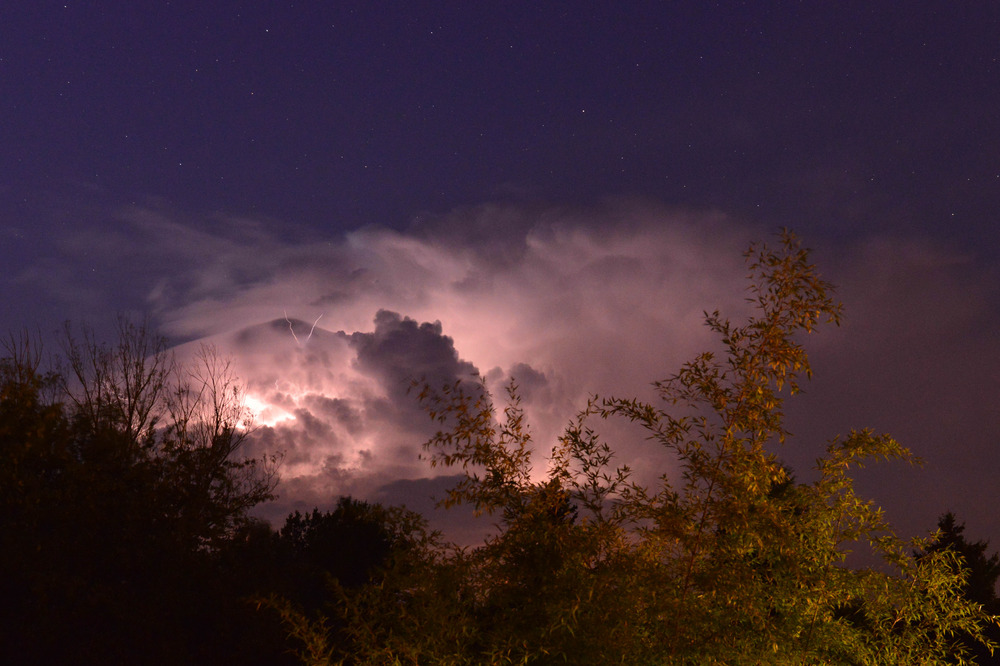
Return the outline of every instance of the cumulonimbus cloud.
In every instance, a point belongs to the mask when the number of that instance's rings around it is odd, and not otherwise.
[[[252,250],[241,236],[228,249],[212,238],[213,262],[161,281],[150,298],[167,335],[194,340],[185,347],[209,341],[234,358],[237,370],[249,384],[251,405],[259,410],[258,448],[284,451],[283,488],[318,497],[349,492],[364,494],[393,479],[426,477],[433,471],[418,456],[434,425],[408,390],[411,380],[439,386],[478,375],[498,396],[511,378],[518,383],[539,449],[539,472],[544,471],[544,455],[572,416],[594,391],[648,394],[649,381],[669,375],[679,362],[708,344],[701,318],[706,305],[742,310],[742,250],[754,235],[717,214],[696,215],[625,204],[602,212],[555,209],[531,211],[497,205],[461,210],[405,232],[365,228],[325,242],[289,243],[265,238]],[[260,270],[248,270],[243,262],[256,262]]]
[[[113,245],[99,232],[87,233],[71,246],[92,260],[118,263],[119,278],[147,294],[147,303],[182,356],[207,341],[232,358],[259,414],[255,450],[285,453],[280,502],[268,514],[331,503],[339,493],[387,499],[441,485],[421,478],[454,470],[432,470],[418,456],[434,425],[406,389],[411,379],[441,384],[478,374],[496,394],[512,376],[519,383],[541,460],[569,419],[592,393],[650,397],[649,382],[666,377],[694,355],[717,344],[703,325],[703,311],[718,308],[737,321],[746,314],[744,250],[752,240],[767,240],[770,232],[718,213],[679,211],[648,203],[621,202],[597,209],[484,205],[425,220],[404,231],[370,227],[326,238],[311,233],[278,233],[258,221],[224,218],[192,223],[159,211],[135,208],[119,211]],[[882,237],[820,247],[816,257],[822,272],[840,284],[848,307],[844,325],[810,340],[818,379],[788,412],[795,432],[806,445],[787,453],[798,469],[809,466],[827,439],[852,427],[872,426],[896,434],[949,478],[980,479],[987,467],[976,463],[996,441],[985,424],[995,421],[995,396],[1000,394],[1000,365],[990,331],[998,330],[996,275],[969,256],[921,240]],[[991,518],[957,485],[929,486],[917,499],[905,494],[912,475],[876,489],[900,507],[920,503],[920,527],[932,527],[935,514],[952,507],[971,521]],[[640,469],[660,470],[666,462],[637,436],[620,447],[623,460]],[[125,243],[136,250],[124,262],[113,250]]]

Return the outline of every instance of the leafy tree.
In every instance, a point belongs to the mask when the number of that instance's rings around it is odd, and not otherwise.
[[[387,516],[383,507],[343,496],[338,501],[334,511],[322,513],[317,509],[304,515],[297,511],[289,516],[279,534],[279,541],[287,547],[294,559],[335,578],[345,588],[354,588],[367,583],[386,562],[394,546],[393,537],[386,525]]]
[[[333,512],[292,513],[275,538],[282,575],[268,595],[258,595],[257,606],[277,612],[289,637],[299,646],[293,650],[305,664],[355,662],[356,654],[380,654],[381,634],[394,632],[388,624],[373,631],[367,618],[378,616],[407,625],[407,614],[395,612],[410,604],[400,604],[414,585],[411,581],[425,580],[435,560],[436,534],[427,531],[426,522],[419,515],[401,508],[383,506],[342,497]]]
[[[0,635],[7,656],[21,663],[127,663],[217,663],[216,647],[226,641],[211,633],[229,622],[221,613],[231,606],[218,595],[229,593],[218,585],[216,554],[248,521],[247,510],[270,495],[275,481],[273,460],[241,458],[247,424],[239,386],[210,349],[205,349],[194,367],[175,367],[161,340],[145,327],[121,318],[116,346],[101,345],[85,330],[82,342],[67,332],[64,365],[51,372],[43,371],[40,347],[29,336],[11,337],[0,361],[0,555],[4,604]]]
[[[987,612],[994,615],[1000,615],[1000,599],[997,595],[997,581],[1000,576],[1000,554],[985,555],[989,546],[989,541],[970,542],[964,535],[965,523],[959,523],[953,512],[948,512],[939,519],[937,531],[932,541],[916,554],[917,559],[931,554],[950,551],[956,555],[965,571],[963,594],[966,599],[980,605]],[[993,654],[971,636],[960,636],[964,648],[974,655],[976,664],[1000,664],[1000,654]],[[1000,625],[989,626],[986,632],[988,637],[995,642],[1000,641]]]
[[[64,346],[68,367],[59,374],[65,395],[72,407],[71,416],[79,433],[79,455],[93,467],[118,468],[149,475],[157,502],[171,505],[156,508],[171,521],[170,531],[178,538],[188,539],[191,545],[209,547],[228,536],[254,505],[271,498],[276,479],[276,458],[251,459],[239,456],[252,428],[252,414],[243,401],[243,389],[234,376],[229,362],[221,358],[212,346],[203,346],[190,366],[178,367],[166,350],[164,340],[151,332],[148,326],[118,318],[119,340],[115,346],[100,344],[86,328],[80,341],[67,325]]]
[[[965,593],[971,600],[988,607],[998,604],[996,588],[998,578],[1000,578],[1000,554],[995,553],[987,557],[986,553],[990,542],[981,540],[974,542],[968,541],[965,536],[965,523],[959,523],[953,512],[947,512],[939,519],[937,531],[933,540],[920,555],[951,549],[960,555],[964,566],[968,571],[965,586]]]
[[[832,440],[817,465],[817,480],[798,484],[777,456],[776,447],[790,437],[783,424],[783,402],[811,372],[801,338],[825,322],[839,322],[841,308],[794,236],[783,232],[777,248],[754,244],[747,253],[753,316],[739,325],[714,312],[705,316],[708,327],[718,335],[724,354],[704,353],[655,386],[661,402],[594,396],[553,450],[546,479],[535,482],[531,460],[533,446],[513,384],[502,416],[483,385],[424,388],[419,396],[442,429],[425,445],[431,464],[461,468],[466,474],[444,503],[466,502],[499,518],[498,532],[478,548],[422,550],[414,576],[391,577],[343,603],[366,611],[352,614],[350,663],[580,663],[689,664],[828,663],[865,664],[968,663],[964,640],[986,644],[984,628],[997,620],[965,597],[961,564],[954,550],[930,548],[928,540],[903,541],[892,532],[880,509],[854,492],[851,471],[879,459],[913,461],[911,453],[890,437],[862,429]],[[615,461],[615,449],[598,434],[600,421],[627,418],[672,460],[654,484]],[[849,567],[847,553],[863,547],[883,561],[878,568]]]
[[[269,584],[255,591],[258,596],[279,595],[292,606],[307,612],[322,611],[335,590],[352,590],[379,578],[393,553],[400,545],[389,527],[390,512],[381,506],[341,496],[333,512],[321,512],[318,508],[307,514],[296,511],[287,517],[283,527],[271,536],[267,565],[262,568],[269,579]]]

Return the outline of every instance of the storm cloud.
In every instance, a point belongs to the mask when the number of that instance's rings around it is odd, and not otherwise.
[[[114,278],[138,294],[182,359],[207,342],[231,356],[258,417],[254,452],[283,452],[281,499],[265,511],[275,519],[289,509],[328,506],[341,494],[398,500],[402,494],[441,492],[441,483],[431,477],[455,472],[430,468],[419,455],[434,426],[408,388],[413,381],[439,385],[476,377],[499,397],[511,378],[519,385],[544,471],[544,455],[575,412],[595,393],[652,398],[650,382],[667,377],[695,354],[718,346],[703,324],[703,311],[717,308],[736,322],[747,314],[743,252],[751,241],[771,238],[771,231],[716,212],[673,209],[649,202],[619,201],[588,209],[489,204],[418,219],[404,231],[369,226],[333,238],[232,217],[193,220],[155,208],[127,207],[114,213],[114,243],[105,242],[99,222],[65,246],[101,265],[114,266]],[[975,489],[989,485],[989,466],[976,462],[995,454],[996,395],[1000,395],[1000,368],[993,334],[999,329],[997,275],[977,257],[925,241],[882,235],[851,242],[819,238],[815,258],[824,276],[839,284],[848,309],[842,328],[823,330],[809,342],[817,378],[788,407],[794,438],[782,453],[805,476],[827,439],[859,426],[892,432],[928,462],[924,469],[895,468],[866,489],[911,531],[932,527],[939,513],[950,509],[998,534],[1000,525]],[[620,443],[621,460],[653,473],[670,464],[637,433],[602,423]],[[38,270],[16,278],[53,300],[61,297]],[[102,290],[81,278],[74,289],[96,294]],[[113,254],[122,245],[136,248],[127,258]],[[424,506],[423,494],[410,502]],[[88,297],[89,310],[101,308]]]

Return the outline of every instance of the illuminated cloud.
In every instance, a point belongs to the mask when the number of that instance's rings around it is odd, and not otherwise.
[[[432,469],[418,455],[434,426],[408,388],[413,380],[436,387],[479,375],[499,398],[511,378],[518,382],[540,453],[540,471],[544,471],[544,456],[575,411],[596,391],[648,395],[648,382],[666,375],[709,342],[700,320],[706,303],[742,310],[742,250],[754,235],[716,215],[693,215],[626,203],[600,213],[566,210],[525,211],[512,207],[487,206],[457,212],[406,232],[367,228],[330,241],[289,242],[236,235],[226,243],[193,235],[189,241],[211,249],[211,261],[160,281],[150,298],[167,335],[192,341],[178,349],[182,355],[206,340],[235,358],[237,372],[248,381],[260,425],[255,444],[260,451],[284,451],[283,505],[305,496],[329,499],[346,492],[369,496],[386,482],[452,472]],[[140,214],[135,223],[149,230],[151,222]]]
[[[124,209],[109,223],[93,223],[61,248],[66,266],[92,263],[107,270],[104,279],[143,297],[182,358],[207,341],[234,358],[236,372],[247,381],[260,426],[253,450],[284,453],[280,501],[266,510],[276,520],[288,509],[330,505],[340,493],[428,507],[426,494],[440,494],[450,470],[432,469],[418,457],[434,426],[407,388],[411,379],[443,384],[478,373],[497,396],[512,376],[519,384],[541,460],[569,419],[595,393],[650,397],[649,382],[668,376],[693,355],[717,344],[702,325],[702,310],[718,308],[737,321],[745,314],[743,249],[770,233],[718,214],[685,212],[637,202],[620,202],[595,210],[486,205],[423,221],[404,231],[371,227],[329,238],[250,220],[219,217],[196,221],[143,208]],[[790,425],[799,437],[781,453],[805,477],[828,437],[867,425],[894,434],[929,462],[925,470],[879,470],[880,484],[863,490],[886,502],[891,518],[906,515],[910,533],[933,525],[937,514],[950,508],[990,530],[994,518],[975,490],[989,485],[993,467],[976,461],[995,460],[995,397],[1000,394],[1000,371],[994,335],[1000,328],[995,271],[964,255],[919,239],[874,237],[847,244],[807,238],[819,247],[815,259],[848,306],[843,327],[825,330],[809,343],[818,380],[789,406]],[[652,474],[670,464],[635,431],[615,427],[622,460]],[[42,290],[52,280],[47,298],[58,299],[70,268],[15,275],[18,285]],[[103,287],[81,272],[72,292],[86,293],[87,316],[93,321]],[[135,249],[123,258],[119,247]]]

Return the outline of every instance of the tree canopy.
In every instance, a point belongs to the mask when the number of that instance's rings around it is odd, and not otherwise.
[[[987,555],[988,541],[969,541],[965,535],[965,524],[960,522],[952,512],[947,512],[939,519],[937,531],[931,541],[923,549],[915,554],[918,559],[932,553],[949,552],[956,556],[965,570],[963,594],[966,599],[981,606],[984,611],[995,616],[1000,615],[1000,599],[997,595],[997,582],[1000,577],[1000,554]],[[1000,652],[993,652],[973,635],[958,634],[958,638],[973,656],[977,664],[1000,664]],[[985,633],[994,644],[1000,641],[1000,623],[986,626]]]
[[[793,234],[783,232],[776,247],[754,244],[748,251],[750,318],[735,324],[718,312],[706,313],[705,322],[718,337],[723,353],[704,353],[655,386],[659,402],[595,395],[554,447],[543,476],[531,464],[535,450],[514,383],[509,386],[506,404],[500,411],[484,384],[418,387],[419,396],[442,429],[424,445],[431,465],[460,468],[465,474],[443,503],[466,503],[498,517],[498,532],[479,547],[429,552],[421,565],[340,605],[356,639],[338,654],[348,663],[566,663],[693,664],[824,663],[869,664],[968,663],[970,643],[987,644],[984,629],[997,620],[963,593],[966,574],[956,550],[896,536],[877,505],[855,494],[851,471],[881,459],[913,461],[911,452],[887,435],[861,429],[831,439],[817,465],[815,482],[799,483],[778,456],[777,444],[793,439],[784,427],[783,404],[811,374],[802,336],[841,318],[841,307]],[[601,422],[623,418],[642,427],[650,445],[667,451],[670,463],[652,484],[616,460],[615,447],[600,436]],[[867,549],[882,562],[878,567],[852,567],[846,558],[852,549]]]

